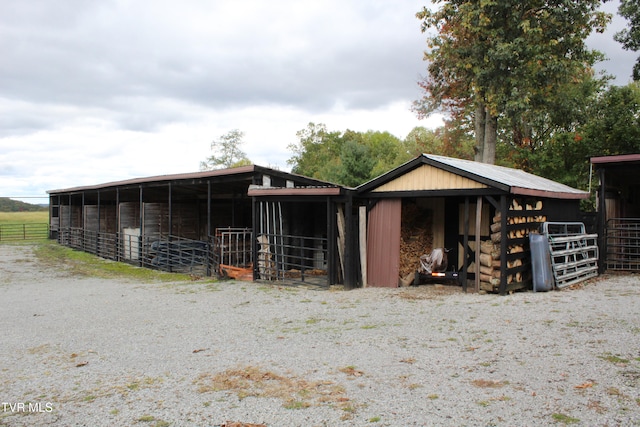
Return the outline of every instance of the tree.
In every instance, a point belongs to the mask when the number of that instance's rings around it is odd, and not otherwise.
[[[425,60],[429,61],[428,74],[419,84],[425,95],[413,105],[420,117],[440,109],[448,111],[454,121],[472,120],[475,136],[475,160],[494,164],[500,119],[529,121],[531,113],[545,109],[559,87],[590,68],[602,55],[587,49],[584,40],[594,30],[603,31],[610,17],[597,9],[601,0],[554,1],[548,0],[450,0],[431,0],[435,4],[442,4],[438,10],[432,11],[425,6],[416,16],[422,21],[422,33],[435,29],[438,33],[427,38],[429,51],[425,52]]]
[[[589,181],[589,158],[597,156],[640,153],[640,82],[635,82],[623,87],[611,86],[598,97],[590,102],[584,112],[585,120],[574,129],[556,133],[544,144],[534,151],[520,153],[526,159],[530,172],[578,188],[587,189]]]
[[[624,49],[634,51],[640,50],[640,2],[637,0],[621,0],[618,10],[618,14],[630,21],[629,28],[625,28],[614,35],[614,39],[622,44]],[[640,56],[634,66],[632,76],[634,81],[640,80]]]
[[[589,145],[589,156],[598,156],[640,153],[640,82],[633,82],[624,87],[611,86],[597,101],[592,107],[593,111],[587,124],[583,127],[581,136]]]
[[[234,129],[223,135],[219,139],[212,142],[211,147],[213,154],[207,160],[200,163],[200,170],[204,171],[225,168],[232,168],[252,164],[243,150],[240,148],[243,143],[244,132]]]
[[[309,123],[306,129],[297,132],[298,143],[288,145],[289,150],[294,154],[287,162],[292,168],[292,172],[331,182],[349,186],[356,186],[363,183],[376,176],[389,170],[407,160],[402,141],[388,132],[368,131],[364,133],[350,130],[342,132],[328,131],[324,124]]]
[[[376,162],[372,156],[368,147],[353,140],[347,140],[342,147],[340,158],[341,168],[338,175],[338,182],[346,186],[355,187],[371,179],[373,168]]]
[[[317,124],[310,122],[306,128],[297,132],[298,143],[294,144],[289,144],[288,148],[293,154],[291,158],[287,160],[287,164],[293,168],[291,172],[319,179],[330,181],[335,180],[337,167],[336,162],[340,155],[342,144],[342,140],[340,132],[328,132],[325,124]]]

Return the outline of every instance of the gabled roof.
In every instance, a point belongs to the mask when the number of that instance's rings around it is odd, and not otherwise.
[[[377,188],[399,178],[416,169],[425,165],[457,175],[485,186],[516,195],[525,195],[552,198],[580,199],[589,197],[589,193],[569,186],[516,169],[472,161],[429,154],[423,154],[391,171],[357,187],[359,193],[373,192]],[[421,188],[421,190],[434,190],[434,188]]]

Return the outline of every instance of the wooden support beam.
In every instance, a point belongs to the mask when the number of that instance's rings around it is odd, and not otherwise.
[[[480,245],[481,247],[481,225],[483,205],[483,200],[482,196],[477,196],[476,210],[475,227],[475,259],[478,260],[480,256],[481,250]],[[477,261],[475,264],[475,291],[479,293],[480,287],[480,266]]]
[[[468,253],[469,249],[468,245],[469,237],[469,196],[465,197],[464,214],[464,225],[463,248],[463,260],[462,281],[463,291],[466,292],[467,291],[468,269]],[[478,262],[478,257],[476,257],[476,265]]]
[[[362,287],[367,287],[367,252],[366,248],[367,244],[367,206],[359,206],[359,243],[360,263],[361,271]]]

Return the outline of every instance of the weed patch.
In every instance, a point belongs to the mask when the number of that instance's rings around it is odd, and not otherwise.
[[[217,374],[201,374],[194,383],[200,393],[227,391],[235,394],[240,399],[251,397],[275,398],[283,401],[283,407],[294,410],[304,409],[312,406],[329,405],[343,410],[347,407],[355,407],[346,395],[344,388],[331,381],[309,381],[296,376],[279,374],[254,366],[245,366],[226,370]]]
[[[561,413],[553,413],[552,416],[553,420],[559,423],[562,423],[566,425],[571,424],[579,423],[581,421],[580,420]]]

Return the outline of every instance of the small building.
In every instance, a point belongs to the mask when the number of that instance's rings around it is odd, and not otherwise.
[[[514,169],[440,156],[424,154],[354,189],[255,165],[215,171],[151,177],[50,191],[50,235],[62,244],[107,258],[147,267],[205,275],[217,274],[240,275],[247,279],[291,281],[322,286],[341,284],[348,289],[361,286],[395,287],[407,282],[409,275],[417,269],[421,256],[436,248],[448,248],[448,267],[456,270],[463,287],[502,293],[531,288],[532,278],[528,235],[547,221],[578,221],[580,217],[579,203],[588,193]]]
[[[595,157],[591,158],[591,164],[599,179],[599,186],[597,192],[597,229],[599,237],[600,257],[599,265],[601,273],[607,270],[634,271],[640,271],[640,154]]]
[[[314,179],[259,166],[250,166],[201,172],[148,177],[101,184],[49,191],[50,205],[50,237],[65,245],[110,259],[127,262],[146,267],[204,275],[220,273],[220,264],[250,269],[254,262],[254,244],[252,233],[254,227],[267,233],[274,232],[274,226],[283,226],[278,220],[278,211],[287,210],[288,206],[264,206],[255,217],[253,201],[247,194],[250,186],[259,184],[268,187],[331,186],[331,184]],[[294,231],[303,235],[316,234],[317,221],[296,223]],[[307,213],[299,212],[306,220],[311,216]],[[325,224],[322,233],[327,233]]]
[[[366,277],[365,282],[368,286],[397,287],[399,282],[417,268],[420,256],[437,247],[450,249],[448,264],[459,271],[462,284],[465,290],[470,279],[476,289],[504,293],[513,290],[531,288],[531,257],[528,240],[529,233],[539,230],[541,224],[548,221],[578,221],[580,217],[579,201],[588,197],[589,193],[515,169],[434,155],[424,154],[385,174],[356,188],[357,197],[367,209]]]

